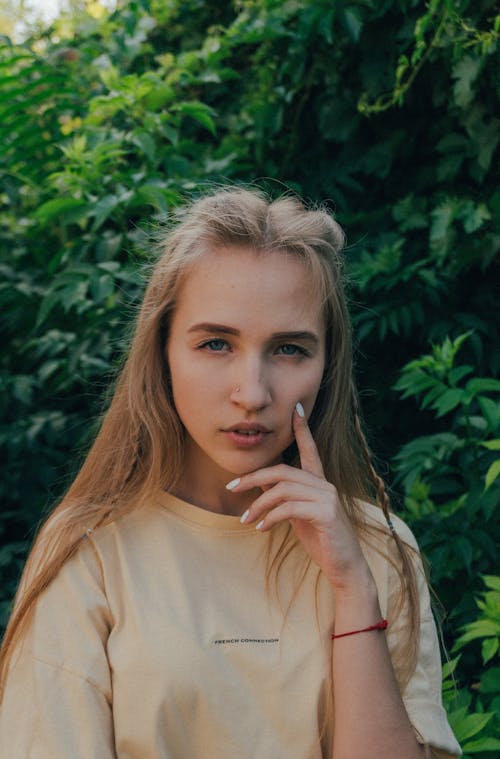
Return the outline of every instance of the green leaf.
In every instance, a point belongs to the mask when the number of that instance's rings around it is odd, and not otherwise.
[[[204,127],[214,135],[216,134],[216,128],[215,123],[212,117],[215,113],[213,109],[201,102],[194,101],[192,102],[185,102],[177,103],[171,110],[179,112],[192,118]]]
[[[472,366],[467,365],[463,365],[452,369],[449,373],[449,381],[454,387],[462,379],[468,374],[474,370]]]
[[[149,184],[145,184],[138,189],[132,201],[132,205],[150,205],[165,213],[168,212],[169,208],[179,204],[179,194],[172,189],[157,185]]]
[[[481,677],[480,686],[480,693],[500,693],[500,667],[493,667],[485,671]]]
[[[42,364],[38,372],[38,377],[41,382],[46,382],[54,373],[60,369],[60,362],[56,360],[52,360],[46,362]]]
[[[484,393],[493,392],[500,392],[500,381],[492,378],[475,378],[467,381],[466,388],[467,392],[473,395],[484,392]]]
[[[491,486],[497,479],[500,475],[500,458],[491,464],[487,471],[485,478],[485,490],[488,490]]]
[[[499,642],[499,638],[485,638],[482,643],[482,651],[481,649],[483,664],[485,664],[489,661],[494,657],[498,650]]]
[[[489,221],[491,218],[491,214],[483,202],[476,206],[475,206],[472,212],[468,214],[464,220],[464,228],[467,233],[471,234],[481,228],[485,221]]]
[[[493,713],[474,713],[472,714],[468,714],[460,719],[458,722],[454,722],[452,726],[456,737],[459,743],[462,744],[468,739],[480,732],[493,717]]]
[[[496,432],[500,425],[500,404],[487,397],[482,396],[478,396],[477,401],[486,420],[491,431]],[[500,439],[499,441],[498,440],[500,446]]]
[[[500,633],[500,625],[492,620],[486,619],[479,619],[465,626],[465,631],[464,632],[455,643],[454,650],[462,648],[467,643],[473,640],[492,636],[497,637]]]
[[[454,542],[454,547],[457,554],[461,556],[463,560],[468,571],[470,571],[473,557],[473,553],[472,546],[469,540],[462,536],[458,536]]]
[[[474,92],[472,86],[480,70],[482,63],[482,58],[467,55],[454,66],[452,73],[453,78],[456,79],[453,89],[455,104],[462,108],[469,106],[473,98]]]
[[[441,258],[447,254],[448,250],[448,244],[450,240],[450,233],[453,222],[459,209],[459,204],[456,199],[449,198],[431,212],[430,243],[431,249]]]
[[[426,393],[422,399],[420,406],[423,410],[427,407],[432,403],[443,397],[448,391],[445,384],[441,382],[437,382],[433,379],[434,386]]]
[[[398,222],[400,229],[404,232],[409,230],[426,228],[428,224],[425,202],[419,198],[415,198],[413,195],[409,195],[397,202],[392,211],[393,218]],[[421,270],[420,275],[425,277],[426,273]]]
[[[461,745],[462,751],[469,754],[473,753],[494,752],[500,749],[500,740],[493,737],[489,737],[485,736],[484,738],[480,738],[474,741],[467,742]]]
[[[132,142],[137,145],[140,149],[147,157],[151,163],[154,163],[156,155],[156,143],[149,133],[145,130],[139,130],[132,135]]]
[[[111,215],[120,202],[120,199],[115,195],[111,194],[109,195],[104,195],[92,208],[92,214],[94,217],[94,221],[92,225],[92,232],[96,232]]]
[[[179,141],[179,129],[166,122],[162,126],[162,131],[166,138],[171,142],[173,146],[177,146]]]
[[[145,95],[144,100],[145,105],[148,111],[157,111],[163,108],[168,103],[172,101],[175,96],[175,92],[170,86],[164,85],[155,87]]]
[[[448,413],[459,405],[464,398],[465,394],[463,390],[459,389],[449,389],[434,401],[431,407],[438,410],[437,417],[440,417]]]
[[[61,298],[59,292],[50,291],[43,299],[40,305],[35,323],[35,327],[39,327],[47,318],[51,312],[56,306],[60,305]]]
[[[458,656],[450,660],[445,662],[442,667],[442,676],[443,680],[447,678],[452,674],[453,674],[461,657],[461,653]]]
[[[320,13],[318,21],[318,28],[320,32],[329,45],[333,45],[334,41],[332,30],[335,13],[335,8],[331,8],[328,12],[324,13]]]
[[[358,42],[360,37],[363,26],[363,23],[358,10],[352,6],[344,10],[344,23],[349,35],[354,42]]]
[[[66,313],[75,307],[78,313],[82,313],[82,311],[90,305],[90,302],[86,300],[86,296],[89,286],[89,281],[80,281],[76,280],[71,282],[60,290],[60,301],[62,306]]]
[[[34,217],[43,224],[47,224],[54,219],[60,216],[64,216],[66,221],[75,221],[82,217],[87,209],[87,204],[85,201],[69,197],[65,198],[57,198],[46,202],[39,207],[34,213]]]
[[[481,228],[485,221],[491,220],[491,213],[484,203],[480,204],[476,206],[472,204],[465,206],[465,207],[460,215],[463,220],[464,228],[467,233],[471,234]]]
[[[24,405],[28,405],[32,402],[34,387],[34,379],[31,377],[22,375],[18,375],[13,378],[14,379],[12,391],[14,397]]]
[[[500,576],[494,575],[482,575],[482,579],[486,586],[491,589],[500,592]]]
[[[495,439],[493,440],[485,441],[481,443],[482,446],[490,450],[500,450],[500,439]]]
[[[107,274],[100,275],[102,276],[92,278],[90,285],[90,288],[93,299],[97,302],[103,301],[114,292],[114,282],[112,277]]]

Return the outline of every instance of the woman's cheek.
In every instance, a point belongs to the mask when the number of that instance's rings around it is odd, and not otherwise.
[[[313,375],[307,377],[296,392],[297,397],[293,405],[292,412],[297,401],[300,400],[305,410],[307,417],[311,413],[319,391],[323,374],[323,371],[316,371]]]

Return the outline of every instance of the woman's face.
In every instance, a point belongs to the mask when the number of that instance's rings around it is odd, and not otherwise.
[[[187,433],[187,459],[183,482],[225,483],[232,477],[278,462],[283,452],[293,441],[291,421],[294,407],[300,400],[308,416],[312,410],[321,382],[325,359],[325,327],[320,305],[314,299],[307,269],[296,257],[281,253],[261,255],[250,249],[229,247],[205,253],[187,275],[180,289],[167,343],[167,353],[175,406]]]

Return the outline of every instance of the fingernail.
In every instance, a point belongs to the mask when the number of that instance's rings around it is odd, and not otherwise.
[[[264,523],[264,520],[262,520],[257,524],[255,529],[260,530],[262,527]]]
[[[246,510],[242,515],[240,519],[240,521],[243,525],[245,523],[249,515],[249,510]]]
[[[225,489],[231,490],[235,488],[240,482],[240,478],[236,478],[231,481],[225,486],[227,488]]]
[[[305,416],[304,408],[300,402],[299,401],[296,405],[296,410],[298,414],[301,418],[304,418]]]

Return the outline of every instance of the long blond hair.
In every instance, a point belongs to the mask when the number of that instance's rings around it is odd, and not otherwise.
[[[154,268],[144,296],[131,346],[101,428],[75,481],[42,526],[28,558],[0,653],[0,691],[1,695],[12,653],[24,636],[40,594],[46,589],[67,560],[76,552],[85,534],[140,506],[160,490],[172,490],[181,473],[184,456],[184,430],[173,405],[165,348],[169,325],[183,277],[206,250],[224,246],[252,248],[265,254],[279,251],[300,257],[311,273],[311,285],[323,304],[327,338],[325,371],[310,422],[323,463],[326,478],[336,486],[345,509],[358,533],[368,539],[369,530],[359,501],[368,500],[381,506],[390,527],[389,500],[384,485],[374,469],[359,418],[357,396],[352,377],[351,327],[343,287],[342,248],[345,240],[340,226],[321,208],[309,210],[297,198],[288,196],[272,201],[255,189],[223,188],[182,208],[177,221],[163,237],[162,252]],[[419,610],[417,589],[412,550],[391,530],[398,550],[397,562],[387,554],[385,558],[396,566],[401,582],[400,603],[409,607],[408,637],[396,673],[401,685],[407,681],[415,666]],[[287,539],[273,558],[270,566],[278,572],[292,546]],[[285,453],[285,461],[298,465],[296,448],[292,445]]]

